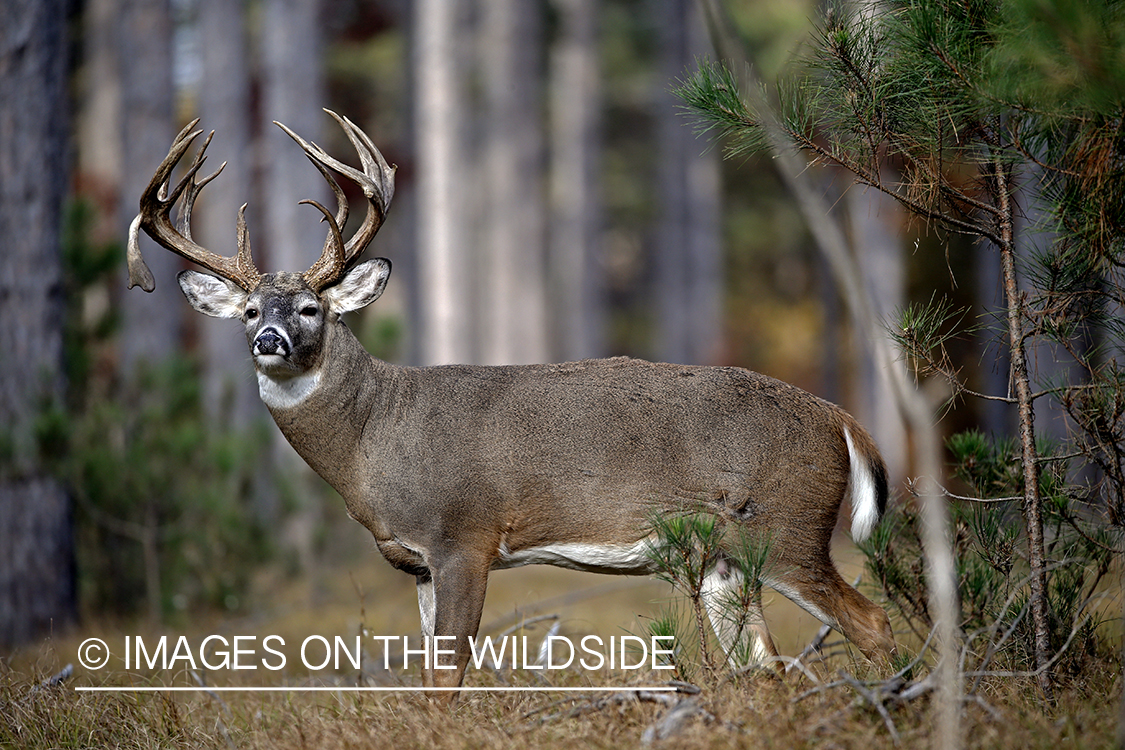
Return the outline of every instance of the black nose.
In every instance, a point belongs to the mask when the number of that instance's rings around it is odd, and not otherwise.
[[[260,354],[285,354],[285,341],[277,332],[271,329],[268,329],[260,334],[255,340],[255,351]]]

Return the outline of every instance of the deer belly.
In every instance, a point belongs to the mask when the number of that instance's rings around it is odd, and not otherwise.
[[[543,564],[589,572],[638,575],[652,572],[654,565],[648,552],[649,540],[643,539],[631,545],[620,545],[573,542],[552,544],[511,551],[502,543],[491,569],[503,569],[535,564]]]

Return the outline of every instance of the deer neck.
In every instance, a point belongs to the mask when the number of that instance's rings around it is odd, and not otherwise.
[[[301,457],[336,490],[346,497],[353,480],[354,454],[361,444],[364,430],[371,427],[372,417],[377,417],[387,397],[385,389],[391,367],[371,356],[342,322],[336,322],[327,329],[325,344],[317,365],[305,373],[287,378],[273,378],[258,371],[260,394],[281,432]]]

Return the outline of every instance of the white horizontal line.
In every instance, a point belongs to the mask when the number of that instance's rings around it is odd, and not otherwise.
[[[350,686],[268,686],[252,687],[230,686],[201,687],[191,686],[169,686],[165,687],[143,686],[132,687],[122,686],[75,686],[74,690],[80,692],[630,692],[676,692],[679,688],[666,686],[654,687],[520,687],[509,686],[489,687],[411,687],[376,686],[370,687]]]

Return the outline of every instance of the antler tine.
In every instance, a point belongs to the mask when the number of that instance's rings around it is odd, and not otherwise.
[[[253,278],[255,287],[261,276],[252,259],[249,236],[245,219],[247,204],[243,203],[239,209],[237,216],[237,253],[234,259],[235,266],[240,274],[248,278]]]
[[[318,161],[307,154],[306,156],[313,165],[322,175],[328,183],[336,199],[337,205],[337,212],[335,219],[337,226],[341,228],[345,226],[349,215],[349,206],[346,196],[344,192],[329,170]],[[331,239],[330,237],[326,239],[325,249],[328,249],[328,244]]]
[[[374,236],[380,227],[393,198],[395,173],[397,168],[389,165],[379,150],[365,133],[347,118],[325,109],[340,125],[355,148],[361,160],[364,175],[367,179],[359,182],[369,202],[376,203],[380,214],[376,217],[369,211],[364,224],[349,244],[349,251],[358,254]],[[377,219],[373,224],[368,222]]]
[[[395,168],[388,165],[383,156],[366,135],[348,119],[326,109],[325,111],[338,122],[357,151],[364,171],[357,170],[332,157],[316,144],[307,141],[280,122],[274,122],[298,144],[332,187],[341,208],[336,222],[337,228],[342,227],[346,218],[346,201],[336,182],[328,171],[330,169],[346,177],[359,185],[368,201],[368,209],[362,225],[344,246],[344,263],[337,273],[341,275],[354,263],[380,228],[393,197]],[[325,259],[332,251],[333,237],[328,236],[320,258],[306,274],[306,279],[316,269],[317,282],[326,286],[340,278],[322,277],[319,269],[336,266]]]
[[[202,131],[192,129],[199,123],[196,118],[175,137],[168,154],[158,167],[152,179],[140,199],[140,211],[130,227],[127,251],[130,288],[137,285],[149,293],[155,288],[155,282],[139,251],[139,230],[143,228],[158,244],[249,291],[256,287],[261,275],[251,260],[243,213],[244,207],[239,213],[239,253],[232,257],[220,256],[195,243],[190,234],[190,217],[194,203],[202,188],[221,173],[225,165],[200,180],[195,179],[205,160],[205,151],[211,141],[213,132],[207,136],[185,174],[174,187],[170,187],[172,170]],[[171,209],[182,196],[183,200],[178,222],[174,225],[170,217]]]
[[[192,240],[190,225],[190,221],[194,203],[203,187],[213,180],[225,169],[227,163],[225,160],[214,172],[198,181],[188,178],[194,178],[206,160],[205,151],[216,132],[212,129],[198,151],[188,173],[180,183],[186,184],[186,188],[183,192],[181,205],[176,224],[177,231],[187,239]]]
[[[312,205],[324,214],[323,220],[329,224],[329,231],[325,250],[311,268],[304,273],[304,278],[311,288],[318,292],[340,278],[343,274],[347,266],[346,252],[339,225],[331,213],[321,204],[315,200],[307,199],[298,203]]]

